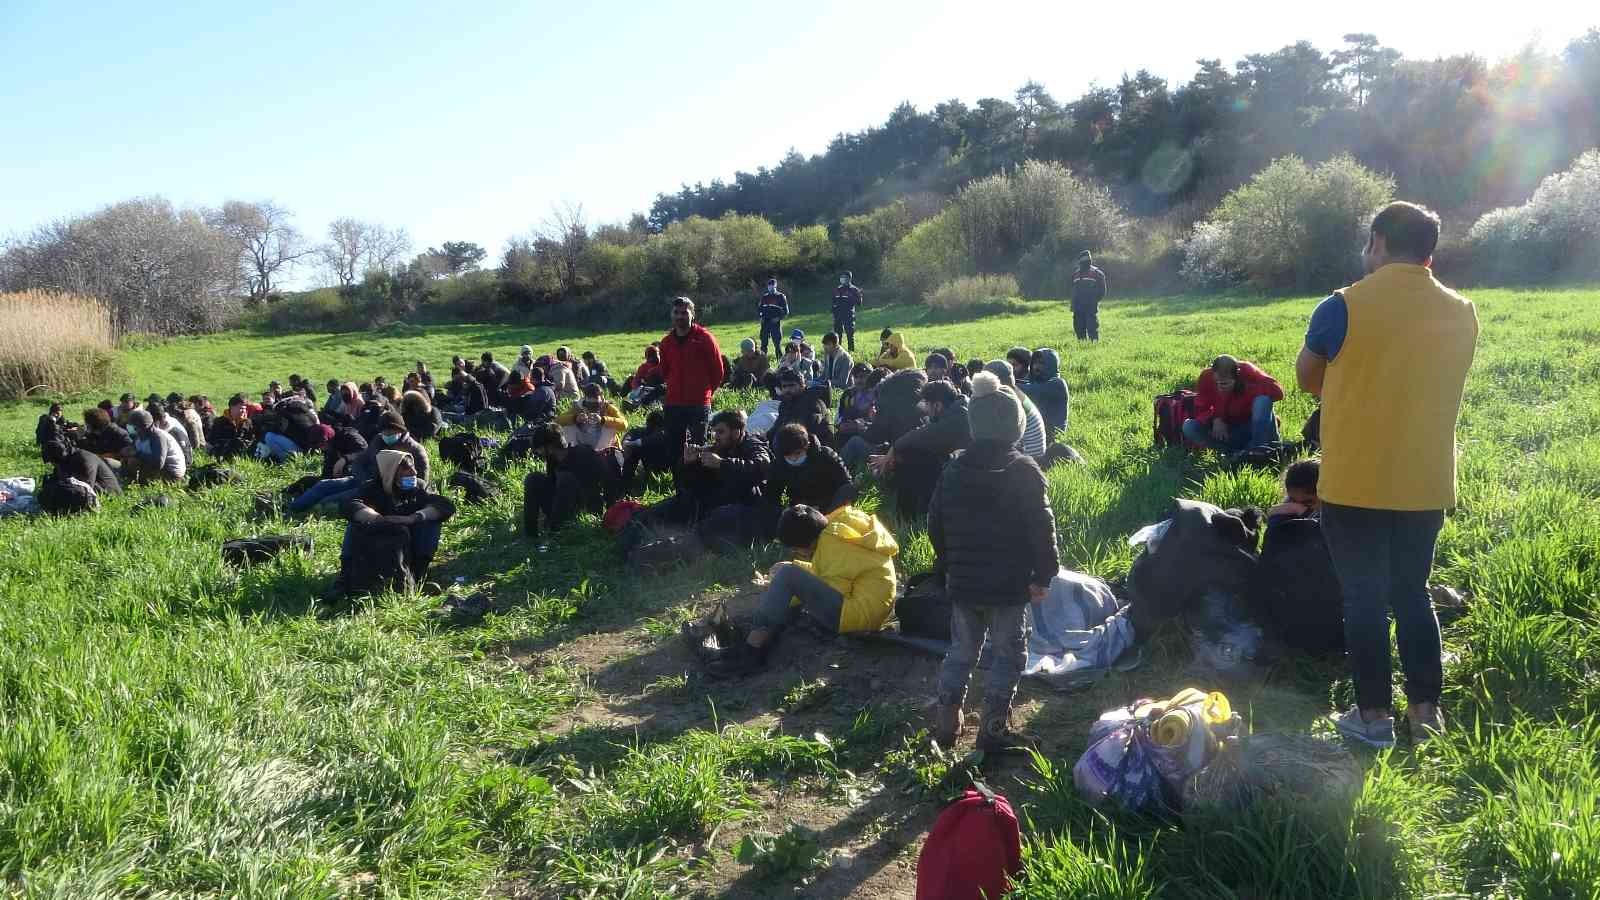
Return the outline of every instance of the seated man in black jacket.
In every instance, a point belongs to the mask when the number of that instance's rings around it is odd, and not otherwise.
[[[893,443],[887,454],[869,457],[869,464],[876,475],[888,478],[895,492],[898,513],[906,517],[920,517],[925,513],[943,469],[952,454],[971,445],[972,437],[969,423],[968,400],[948,380],[930,381],[921,390],[920,411],[929,418],[926,423],[906,433]]]
[[[349,584],[346,573],[350,564],[352,547],[359,529],[379,527],[397,527],[405,530],[407,541],[406,565],[414,582],[420,584],[424,581],[441,539],[442,524],[454,515],[456,507],[449,498],[428,491],[426,483],[419,474],[410,453],[397,450],[381,450],[376,457],[376,476],[365,483],[355,497],[346,503],[344,510],[348,522],[342,547],[340,585],[348,588],[357,586]]]
[[[132,446],[132,439],[123,428],[114,422],[111,415],[101,408],[90,408],[83,411],[85,429],[78,440],[82,448],[102,457],[110,464],[114,471],[120,469],[120,460]]]
[[[648,509],[648,519],[678,525],[694,525],[704,542],[733,541],[748,543],[756,532],[755,509],[761,501],[771,462],[768,447],[761,439],[746,432],[746,414],[737,410],[723,410],[710,419],[711,443],[703,446],[687,444],[682,455],[683,466],[676,495]]]
[[[993,663],[988,673],[978,750],[1006,753],[1028,742],[1010,727],[1011,702],[1026,662],[1026,610],[1030,602],[1043,602],[1059,566],[1054,522],[1043,473],[1034,460],[1015,449],[1025,424],[1020,398],[990,372],[977,374],[969,410],[972,447],[947,463],[929,509],[929,537],[953,607],[951,622],[952,639],[939,675],[933,739],[946,749],[952,747],[960,731],[961,711],[970,674],[987,635],[993,648]]]
[[[763,498],[761,532],[764,537],[773,538],[783,510],[798,505],[810,506],[827,514],[855,500],[856,490],[848,472],[837,453],[821,443],[798,423],[789,423],[774,431],[770,445],[773,452],[773,460]]]
[[[786,424],[797,423],[804,427],[809,434],[824,444],[831,445],[833,440],[831,387],[825,384],[814,388],[807,388],[804,379],[796,369],[784,368],[777,373],[779,412],[769,433],[774,434]]]
[[[86,450],[73,450],[66,444],[59,441],[50,441],[42,449],[43,460],[54,467],[54,474],[58,481],[74,478],[90,486],[100,496],[122,494],[122,487],[110,465],[100,457]]]
[[[644,427],[627,430],[623,440],[623,481],[625,491],[632,492],[637,489],[635,479],[641,464],[646,473],[666,474],[672,472],[673,460],[671,450],[671,440],[666,428],[664,411],[657,409],[648,414]]]
[[[46,413],[40,416],[36,429],[36,442],[42,451],[50,442],[71,446],[76,439],[78,430],[76,424],[66,422],[62,413],[61,403],[51,403]]]
[[[621,464],[615,452],[601,452],[584,445],[569,445],[561,429],[553,424],[544,424],[534,434],[534,454],[544,461],[544,471],[529,472],[524,481],[524,531],[529,540],[541,540],[540,519],[542,513],[549,530],[556,531],[583,510],[600,515],[621,497],[622,489]],[[540,552],[548,547],[540,542]]]

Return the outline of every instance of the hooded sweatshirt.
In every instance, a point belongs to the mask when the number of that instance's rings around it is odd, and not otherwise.
[[[1054,349],[1042,348],[1032,353],[1032,375],[1022,386],[1022,390],[1038,409],[1050,434],[1064,432],[1068,427],[1070,396],[1068,386],[1059,373],[1059,357]]]
[[[895,371],[916,367],[915,355],[910,347],[906,345],[904,337],[899,333],[891,333],[886,341],[890,348],[881,354],[876,360],[875,365],[888,368]]]
[[[1017,446],[1022,453],[1037,460],[1045,456],[1048,441],[1044,419],[1029,397],[1016,386],[1014,371],[1008,360],[996,360],[985,365],[985,371],[995,374],[1003,385],[1011,388],[1021,401],[1026,421],[1023,434]]]
[[[810,561],[794,561],[794,565],[814,574],[843,596],[838,631],[842,633],[871,632],[880,630],[893,608],[896,586],[894,560],[899,548],[894,536],[875,516],[847,505],[831,513]]]
[[[380,450],[375,457],[375,475],[345,507],[346,518],[357,523],[370,523],[380,516],[403,516],[422,513],[428,521],[442,522],[452,517],[456,511],[454,503],[444,496],[430,492],[419,473],[417,489],[410,491],[399,490],[396,480],[399,466],[408,460],[416,467],[412,454],[397,450]]]

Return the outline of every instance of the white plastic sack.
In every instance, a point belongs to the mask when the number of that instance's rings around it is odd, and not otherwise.
[[[0,479],[0,517],[18,514],[31,514],[40,511],[35,495],[36,483],[32,477],[19,476],[19,477]]]
[[[748,417],[746,428],[747,432],[759,436],[764,436],[774,425],[779,414],[779,401],[775,399],[767,399],[758,404]]]
[[[1030,630],[1025,675],[1057,675],[1082,670],[1108,668],[1134,641],[1134,631],[1126,616],[1119,614],[1120,604],[1110,586],[1101,579],[1062,568],[1053,579],[1046,598],[1038,604],[1029,604]]]

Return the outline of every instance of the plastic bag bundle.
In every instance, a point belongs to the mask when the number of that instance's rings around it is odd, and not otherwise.
[[[1146,700],[1104,714],[1090,728],[1090,746],[1074,767],[1074,778],[1081,795],[1092,804],[1114,799],[1131,810],[1146,810],[1163,806],[1177,808],[1190,779],[1203,770],[1220,751],[1223,741],[1237,736],[1243,724],[1224,694],[1189,688],[1164,701]]]

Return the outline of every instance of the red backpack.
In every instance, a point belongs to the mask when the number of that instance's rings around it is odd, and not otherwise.
[[[1182,433],[1182,424],[1195,416],[1197,395],[1193,390],[1181,389],[1168,394],[1158,395],[1154,400],[1154,444],[1157,448],[1181,446],[1191,449],[1195,446],[1185,440]]]
[[[1007,892],[1010,880],[1021,870],[1021,847],[1018,821],[1008,801],[976,781],[960,798],[941,813],[924,844],[918,859],[916,900],[997,900]]]

